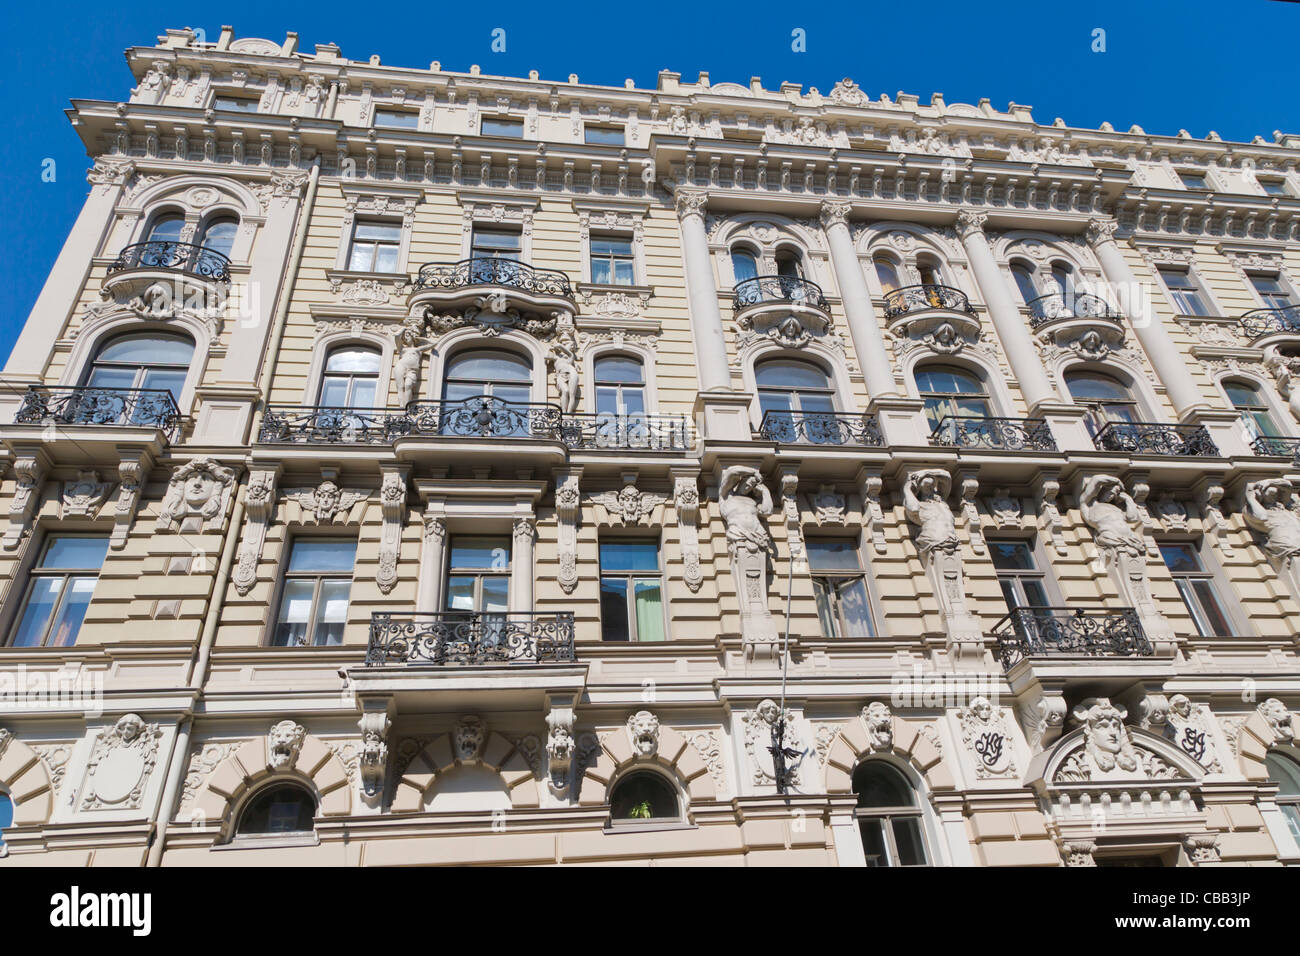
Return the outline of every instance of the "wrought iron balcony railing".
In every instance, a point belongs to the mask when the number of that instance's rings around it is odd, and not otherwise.
[[[884,441],[877,418],[871,415],[824,412],[768,411],[764,415],[759,427],[759,434],[763,439],[783,444],[808,444],[882,446]]]
[[[930,439],[932,444],[946,446],[1015,450],[1056,451],[1057,447],[1049,427],[1044,419],[1023,419],[970,416],[950,416],[942,418],[931,432]]]
[[[1252,443],[1252,448],[1258,456],[1291,457],[1299,468],[1300,466],[1300,438],[1294,438],[1259,436]]]
[[[1025,608],[1014,609],[996,624],[991,632],[997,643],[995,655],[1007,669],[1022,659],[1055,655],[1109,657],[1150,656],[1155,652],[1133,608],[1112,609],[1066,608]]]
[[[1205,427],[1198,425],[1170,424],[1142,422],[1109,422],[1094,434],[1094,444],[1099,450],[1126,452],[1136,454],[1187,457],[1220,457],[1220,452]]]
[[[803,278],[776,275],[750,278],[738,282],[733,289],[733,309],[738,312],[752,306],[768,303],[787,303],[793,305],[804,305],[823,310],[827,308],[823,292],[819,285]]]
[[[15,417],[16,424],[84,425],[159,428],[173,441],[178,437],[182,418],[172,393],[166,390],[83,387],[55,388],[32,385],[25,394]]]
[[[1273,308],[1263,308],[1250,311],[1241,316],[1238,320],[1243,330],[1252,340],[1269,334],[1290,333],[1300,334],[1300,303],[1286,306]]]
[[[951,287],[935,284],[923,284],[904,287],[885,293],[885,318],[890,319],[914,312],[937,309],[974,314],[968,298],[962,291]]]
[[[167,240],[153,240],[125,246],[107,269],[108,274],[135,269],[156,269],[175,270],[202,278],[225,282],[230,280],[230,259],[223,254],[199,245]]]
[[[494,257],[474,257],[456,262],[428,263],[421,266],[414,284],[415,290],[438,289],[453,290],[480,285],[501,286],[539,295],[552,295],[572,298],[573,294],[569,278],[565,273],[554,270],[537,269],[525,263],[510,259]]]
[[[607,449],[666,451],[686,451],[692,447],[690,420],[684,416],[596,413],[566,415],[563,420],[563,441],[572,449],[594,450]]]
[[[268,406],[264,414],[259,432],[259,442],[270,443],[348,444],[382,444],[391,442],[395,434],[406,434],[403,412],[389,410],[360,410],[343,407],[311,406]]]
[[[1031,325],[1035,328],[1054,321],[1077,318],[1101,318],[1116,321],[1119,316],[1103,299],[1089,293],[1075,292],[1062,294],[1058,292],[1037,297],[1027,303],[1031,317]]]
[[[563,436],[562,410],[557,405],[546,403],[526,403],[505,401],[489,395],[483,395],[455,401],[417,401],[410,403],[400,421],[393,427],[406,429],[401,434],[419,436],[498,438],[523,438],[561,440]]]
[[[486,665],[565,663],[575,661],[574,615],[570,613],[503,612],[499,614],[449,611],[434,613],[397,614],[372,613],[366,667],[377,667],[393,665]]]

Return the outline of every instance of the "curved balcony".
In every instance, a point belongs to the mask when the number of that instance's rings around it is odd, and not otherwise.
[[[1179,457],[1219,457],[1220,453],[1205,426],[1141,422],[1110,422],[1095,433],[1094,444],[1098,450],[1124,452],[1131,454]]]
[[[400,615],[374,613],[371,617],[370,635],[365,664],[368,668],[396,665],[427,665],[440,666],[567,663],[575,661],[574,614],[567,612],[554,613],[514,612],[495,614],[451,611]]]
[[[991,632],[996,641],[995,655],[1007,670],[1021,660],[1028,658],[1058,656],[1115,657],[1152,656],[1154,650],[1134,609],[1046,608],[1015,608],[997,623]]]
[[[172,442],[178,437],[183,420],[172,394],[169,390],[30,386],[14,418],[14,424],[138,428],[159,429]]]
[[[1104,300],[1090,293],[1075,292],[1063,294],[1058,292],[1037,297],[1026,303],[1030,313],[1032,327],[1036,330],[1059,321],[1069,321],[1077,319],[1100,319],[1120,323],[1120,315]]]
[[[733,310],[738,314],[754,306],[779,305],[795,307],[804,306],[826,311],[828,306],[820,286],[804,278],[777,275],[755,277],[738,282],[733,289]]]
[[[1049,427],[1044,419],[1023,419],[970,416],[948,416],[939,421],[929,437],[932,444],[951,447],[1002,450],[1054,452],[1058,450]]]
[[[824,412],[767,411],[764,415],[759,427],[760,438],[782,444],[849,445],[878,447],[885,444],[878,420],[873,415]]]
[[[1252,448],[1257,455],[1275,457],[1290,457],[1296,465],[1300,468],[1300,438],[1293,438],[1262,436],[1255,439],[1252,443]]]
[[[109,275],[132,271],[149,270],[177,271],[186,275],[217,282],[230,282],[230,261],[228,257],[214,250],[196,244],[165,240],[152,240],[125,246],[106,270]]]
[[[414,290],[457,290],[480,286],[494,286],[519,291],[536,296],[557,296],[572,299],[573,293],[570,281],[565,273],[554,270],[537,269],[525,263],[510,259],[494,257],[475,257],[453,262],[435,262],[422,265],[414,282]]]
[[[890,321],[903,316],[933,310],[939,310],[975,315],[966,294],[956,288],[935,284],[925,284],[902,287],[885,294],[885,318]]]
[[[1242,315],[1238,320],[1243,331],[1255,344],[1259,344],[1259,340],[1274,337],[1300,337],[1300,303],[1283,307],[1255,309]]]

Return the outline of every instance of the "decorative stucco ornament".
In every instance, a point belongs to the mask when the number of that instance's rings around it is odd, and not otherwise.
[[[660,726],[658,718],[651,712],[647,710],[641,710],[629,717],[627,725],[634,749],[639,757],[651,757],[655,755],[658,747]]]
[[[77,479],[63,482],[61,501],[62,517],[94,517],[108,496],[112,484],[108,482],[101,482],[99,474],[96,470],[79,470]]]
[[[773,741],[773,726],[780,716],[784,720],[784,730],[780,746],[787,750],[792,750],[801,755],[797,760],[788,762],[787,767],[792,785],[798,787],[801,779],[802,757],[809,751],[800,738],[793,714],[787,709],[783,715],[776,700],[766,698],[744,717],[744,733],[745,745],[752,767],[752,779],[755,784],[774,784],[775,780],[772,751]]]
[[[775,652],[778,638],[776,625],[769,608],[768,558],[775,550],[766,522],[773,510],[772,497],[756,469],[746,466],[730,466],[723,471],[719,486],[719,510],[724,521],[733,577],[740,603],[742,636],[751,653],[771,654]]]
[[[1275,743],[1282,744],[1292,744],[1295,740],[1296,736],[1293,717],[1286,705],[1281,701],[1275,698],[1268,698],[1257,707],[1258,711],[1265,720],[1273,734]]]
[[[270,728],[267,738],[268,767],[273,771],[282,771],[294,769],[306,736],[305,728],[293,720],[287,719],[277,723]]]
[[[1209,725],[1213,719],[1204,705],[1192,703],[1186,695],[1174,694],[1169,699],[1169,711],[1166,719],[1165,734],[1178,748],[1211,772],[1218,772],[1222,769]]]
[[[220,531],[224,525],[227,506],[234,487],[236,472],[221,465],[211,458],[198,458],[179,468],[173,473],[158,516],[158,528],[162,531],[197,532],[201,530]]]
[[[454,748],[457,759],[463,762],[477,760],[486,737],[487,732],[484,723],[479,717],[472,715],[465,715],[459,721],[453,733]]]
[[[1005,715],[1002,709],[993,705],[986,697],[980,696],[972,700],[970,706],[958,712],[964,742],[974,763],[977,778],[1001,777],[1014,775],[1016,769],[1012,747],[1012,740]]]
[[[159,743],[162,733],[157,723],[149,724],[136,714],[127,714],[120,718],[113,727],[100,732],[97,736],[87,768],[86,781],[80,806],[82,810],[133,809],[141,806],[144,790],[156,763]]]
[[[867,735],[869,748],[874,752],[887,752],[893,749],[893,715],[887,704],[874,700],[862,708],[860,718]]]
[[[1060,764],[1053,782],[1105,781],[1127,779],[1177,779],[1180,771],[1150,749],[1136,746],[1124,722],[1128,710],[1113,704],[1108,698],[1087,698],[1073,709],[1073,718],[1084,727],[1083,741]]]

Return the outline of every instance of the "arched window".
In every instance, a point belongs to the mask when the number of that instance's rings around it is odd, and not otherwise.
[[[200,244],[205,248],[229,258],[233,247],[239,222],[238,218],[231,216],[221,216],[210,221],[204,228]]]
[[[1140,420],[1137,404],[1128,387],[1116,378],[1102,373],[1088,370],[1068,371],[1064,377],[1068,389],[1075,403],[1088,407],[1093,414],[1095,429],[1108,422],[1132,423]]]
[[[236,836],[277,834],[281,835],[309,833],[314,829],[313,820],[316,812],[315,801],[305,788],[296,784],[277,784],[264,789],[255,795],[241,813],[236,830]]]
[[[12,801],[8,795],[0,790],[0,850],[4,849],[4,842],[3,833],[4,829],[12,825],[14,809]]]
[[[155,218],[151,225],[146,241],[155,242],[172,242],[179,241],[184,227],[184,217],[178,213],[164,213]]]
[[[730,254],[733,276],[736,284],[758,276],[757,258],[751,250],[741,246],[733,247]]]
[[[1072,298],[1075,288],[1074,270],[1066,263],[1054,262],[1051,268],[1051,273],[1054,290],[1062,295],[1067,302]]]
[[[680,800],[674,787],[661,775],[652,771],[638,771],[629,774],[616,783],[611,794],[611,820],[616,823],[627,823],[680,820],[681,816]]]
[[[1288,827],[1294,840],[1300,846],[1300,764],[1283,754],[1272,752],[1265,755],[1265,765],[1270,781],[1277,783],[1279,788],[1276,802],[1286,818]]]
[[[789,278],[803,278],[803,269],[801,256],[798,251],[788,248],[781,248],[776,253],[775,259],[778,276]]]
[[[102,391],[90,392],[79,408],[78,420],[105,423],[112,421],[122,424],[159,424],[170,415],[173,404],[178,407],[194,351],[194,343],[189,337],[171,333],[139,332],[114,337],[100,347],[85,377],[85,387]]]
[[[943,285],[943,274],[937,262],[929,257],[917,257],[916,268],[922,285]]]
[[[855,812],[868,867],[926,866],[929,862],[926,848],[922,815],[915,791],[901,772],[885,761],[876,759],[861,763],[853,774],[853,791],[859,796]]]
[[[594,366],[596,413],[618,416],[642,415],[646,412],[645,389],[645,377],[643,363],[636,357],[620,355],[607,355],[596,359]]]
[[[441,431],[445,434],[457,434],[503,436],[529,434],[531,422],[527,405],[531,397],[532,364],[521,355],[501,350],[476,350],[459,353],[448,364],[443,385],[444,406]]]
[[[918,390],[925,403],[927,420],[933,430],[944,418],[957,416],[987,418],[991,416],[991,406],[983,383],[973,372],[950,366],[929,366],[916,369],[915,378]]]
[[[873,262],[876,274],[884,293],[887,294],[900,288],[902,284],[896,263],[888,257],[883,255],[878,255],[873,258]]]
[[[1235,409],[1239,412],[1246,427],[1252,438],[1267,437],[1282,437],[1282,433],[1273,419],[1267,401],[1258,386],[1250,382],[1239,380],[1230,380],[1223,383],[1224,389]]]
[[[771,360],[758,365],[755,371],[762,412],[835,412],[834,391],[826,372],[814,363],[798,360]]]
[[[1010,267],[1013,278],[1023,303],[1027,304],[1039,296],[1034,280],[1033,268],[1022,262],[1013,262]]]
[[[327,355],[317,405],[360,410],[375,408],[381,357],[379,350],[357,345],[347,345],[333,348]]]

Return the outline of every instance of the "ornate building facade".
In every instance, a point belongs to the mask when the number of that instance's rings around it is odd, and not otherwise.
[[[89,196],[3,371],[0,567],[0,865],[611,863],[914,865],[1298,864],[1300,856],[1300,396],[1300,136],[1243,143],[1038,123],[1026,107],[868,96],[847,78],[828,91],[659,77],[655,90],[396,67],[345,59],[337,47],[235,37],[227,27],[213,44],[180,29],[126,55],[137,84],[124,103],[76,100],[68,113],[92,160]]]

